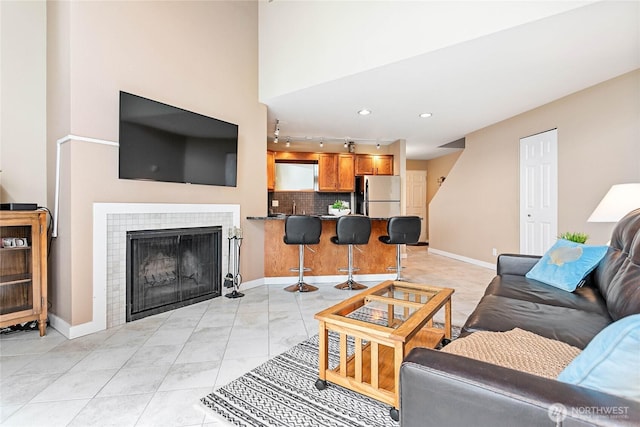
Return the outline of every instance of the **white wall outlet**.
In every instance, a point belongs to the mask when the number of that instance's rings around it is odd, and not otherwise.
[[[495,248],[492,249],[492,254],[493,256],[497,256],[497,249]]]
[[[271,202],[272,207],[279,207],[279,201],[277,200],[272,200],[272,204]]]

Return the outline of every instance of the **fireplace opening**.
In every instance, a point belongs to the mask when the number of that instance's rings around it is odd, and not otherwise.
[[[127,231],[126,320],[128,322],[216,297],[221,295],[221,254],[222,226],[209,227],[184,228],[153,230]]]

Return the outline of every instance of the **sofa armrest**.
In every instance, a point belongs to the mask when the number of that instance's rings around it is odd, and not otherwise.
[[[566,408],[566,414],[562,426],[608,425],[637,426],[640,419],[640,402],[634,401],[584,388],[494,365],[460,356],[423,348],[416,348],[405,358],[400,371],[400,414],[402,427],[511,425],[548,426],[557,425],[552,420],[554,408]]]
[[[497,274],[502,275],[507,274],[524,276],[538,261],[542,257],[533,255],[507,254],[499,254],[497,262]]]

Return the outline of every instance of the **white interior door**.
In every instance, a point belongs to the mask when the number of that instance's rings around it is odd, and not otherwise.
[[[557,219],[557,174],[557,128],[546,132],[520,139],[520,252],[524,254],[542,255],[556,240],[558,234]]]
[[[421,217],[423,219],[421,223],[421,233],[419,241],[424,242],[427,240],[427,183],[427,171],[421,170],[408,170],[406,173],[406,215],[413,215]]]

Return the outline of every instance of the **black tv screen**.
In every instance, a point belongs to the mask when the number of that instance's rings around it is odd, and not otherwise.
[[[235,187],[237,175],[237,148],[238,126],[233,124],[121,91],[120,97],[119,148],[119,178]]]

